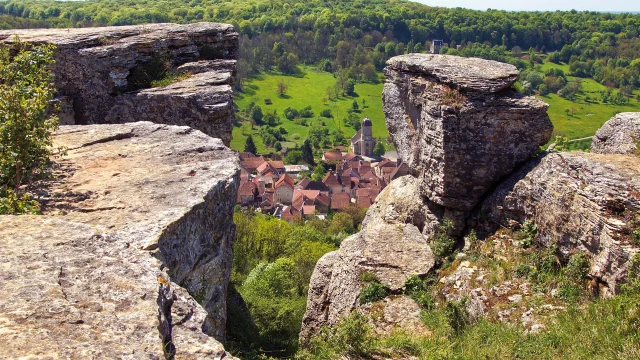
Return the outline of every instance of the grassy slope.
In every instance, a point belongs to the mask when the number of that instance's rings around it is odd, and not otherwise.
[[[564,135],[571,139],[576,138],[581,138],[594,135],[597,130],[608,120],[617,113],[622,112],[636,112],[640,111],[640,104],[636,99],[632,99],[628,105],[622,105],[604,104],[600,102],[600,96],[599,91],[606,90],[605,86],[598,83],[592,79],[583,79],[583,94],[579,94],[575,102],[564,99],[555,94],[550,94],[547,96],[540,96],[538,97],[550,105],[548,113],[554,125],[556,132]],[[567,64],[558,65],[551,63],[545,63],[541,66],[543,72],[552,67],[560,68],[568,74],[569,68]],[[573,116],[567,114],[564,109],[570,109],[573,107],[577,110]],[[590,96],[592,102],[588,103],[584,101],[585,96]],[[575,78],[568,76],[568,81]],[[635,94],[640,93],[636,90]]]
[[[323,104],[322,99],[327,97],[326,89],[335,85],[335,79],[330,73],[317,71],[305,67],[303,77],[268,74],[247,83],[244,92],[235,94],[235,102],[239,109],[244,109],[252,101],[261,106],[264,113],[276,110],[281,119],[281,125],[289,132],[286,136],[288,140],[292,140],[291,135],[299,134],[298,144],[302,143],[306,137],[311,126],[318,126],[322,120],[330,130],[340,127],[344,132],[346,137],[350,137],[356,132],[353,128],[344,126],[341,120],[347,116],[347,109],[351,108],[353,100],[356,99],[361,107],[364,98],[366,107],[358,116],[362,118],[369,117],[373,123],[373,134],[377,137],[388,137],[381,101],[382,84],[355,84],[356,97],[343,97],[334,102],[328,101]],[[291,107],[299,110],[309,105],[313,108],[315,117],[309,120],[310,126],[301,126],[283,117],[284,108]],[[233,132],[231,147],[236,150],[243,150],[246,137],[239,126],[235,126]],[[283,99],[276,94],[277,83],[283,81],[288,85],[287,96]],[[330,109],[335,119],[329,119],[318,116],[323,109]],[[260,153],[265,152],[265,148],[258,136],[253,136]],[[265,105],[264,98],[271,98],[273,105]],[[293,144],[282,144],[290,146]]]
[[[291,134],[300,134],[297,143],[301,144],[306,137],[311,126],[317,126],[322,120],[330,130],[338,128],[338,122],[335,117],[336,111],[340,120],[347,116],[347,111],[355,98],[361,105],[364,98],[367,107],[358,115],[362,118],[368,117],[372,120],[374,137],[387,137],[388,133],[385,124],[381,98],[382,84],[356,84],[357,97],[344,97],[335,102],[328,101],[324,105],[321,99],[326,98],[326,89],[334,85],[335,80],[331,74],[314,70],[310,68],[304,68],[304,75],[300,77],[270,74],[262,75],[259,79],[251,80],[243,93],[236,93],[235,101],[239,108],[244,109],[252,100],[261,106],[264,112],[276,110],[281,119],[281,124],[288,132],[287,138],[292,141]],[[599,103],[600,96],[598,92],[607,88],[591,79],[583,79],[583,94],[579,94],[575,102],[564,99],[555,94],[538,97],[550,105],[548,112],[557,132],[572,139],[592,136],[603,124],[618,112],[640,112],[640,104],[634,97],[627,106]],[[301,126],[284,118],[283,112],[286,107],[300,109],[311,104],[315,115],[308,126]],[[242,132],[240,126],[235,126],[233,132],[232,149],[242,150],[246,137]],[[287,97],[281,98],[277,95],[276,90],[278,81],[284,81],[288,86]],[[568,64],[557,65],[550,63],[543,63],[542,72],[551,67],[557,67],[569,73]],[[324,109],[330,109],[334,115],[334,119],[321,118],[318,114]],[[355,130],[341,123],[340,126],[347,137],[353,136]],[[260,153],[267,152],[259,137],[253,136]],[[573,108],[576,110],[573,116],[567,114],[564,110]],[[273,105],[264,105],[264,98],[271,98]],[[584,96],[590,96],[593,100],[589,104],[584,101]],[[293,146],[294,142],[282,144],[284,146]],[[635,91],[636,96],[640,91]]]

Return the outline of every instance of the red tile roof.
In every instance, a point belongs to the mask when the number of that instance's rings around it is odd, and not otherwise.
[[[253,195],[257,185],[252,182],[247,181],[245,182],[241,182],[241,183],[238,189],[238,195],[246,196],[250,196]]]
[[[286,174],[283,174],[277,182],[276,181],[275,188],[279,188],[281,186],[286,186],[291,188],[292,190],[294,187],[294,180]]]
[[[316,206],[314,205],[304,205],[302,208],[302,210],[303,214],[307,215],[311,215],[315,214],[316,208]]]
[[[324,160],[327,161],[338,161],[343,159],[343,156],[341,152],[339,151],[327,151],[329,152],[324,152],[323,157]]]
[[[336,210],[343,209],[351,205],[351,199],[349,194],[347,193],[337,193],[332,195],[331,200],[331,209]]]
[[[329,187],[334,186],[341,186],[338,180],[338,179],[333,172],[328,172],[322,181],[325,185]]]
[[[372,202],[371,197],[367,196],[360,196],[358,197],[357,198],[357,206],[363,208],[367,208],[371,206]]]

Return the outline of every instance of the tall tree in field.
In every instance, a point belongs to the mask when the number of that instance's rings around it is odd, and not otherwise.
[[[306,139],[303,144],[302,149],[302,159],[308,164],[313,166],[315,163],[313,152],[310,140]]]
[[[287,84],[283,81],[279,81],[277,85],[277,93],[280,97],[284,97],[285,96],[288,89],[288,88]]]
[[[249,135],[246,140],[244,148],[244,152],[248,152],[251,153],[255,155],[257,151],[255,144],[251,135]]]

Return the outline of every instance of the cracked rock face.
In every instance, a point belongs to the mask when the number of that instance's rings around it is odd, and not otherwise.
[[[190,128],[143,122],[117,125],[63,126],[55,136],[54,145],[68,147],[68,155],[56,161],[55,178],[41,185],[39,195],[44,203],[42,216],[0,216],[0,255],[3,260],[0,273],[0,341],[10,350],[9,357],[70,358],[164,358],[166,349],[175,348],[177,359],[230,358],[220,343],[206,333],[223,340],[226,313],[225,294],[232,261],[232,249],[235,232],[232,217],[239,173],[235,154],[220,141]]]
[[[438,205],[461,211],[470,211],[486,191],[498,181],[528,159],[538,148],[549,140],[552,130],[552,125],[546,113],[547,104],[532,97],[525,97],[508,89],[517,79],[517,69],[510,65],[478,59],[426,54],[412,54],[391,58],[385,70],[387,77],[383,93],[383,100],[387,126],[398,153],[399,158],[410,166],[414,175],[420,179],[420,190],[422,195]]]
[[[228,146],[230,142],[234,114],[233,110],[231,85],[234,80],[238,47],[238,35],[231,25],[211,23],[185,24],[153,24],[130,26],[97,28],[9,30],[0,31],[0,44],[12,41],[16,35],[24,42],[54,44],[57,48],[55,53],[56,63],[53,68],[58,96],[66,106],[61,116],[66,124],[81,124],[120,123],[143,121],[176,125],[186,125],[220,139]],[[194,74],[194,76],[165,87],[132,89],[136,74],[154,61],[161,61],[171,68]]]
[[[433,254],[428,245],[428,238],[422,234],[418,227],[405,221],[409,219],[402,216],[382,218],[368,214],[361,231],[343,241],[339,250],[325,255],[317,263],[310,281],[306,313],[304,317],[300,337],[303,342],[307,341],[324,325],[333,325],[352,311],[360,308],[359,298],[362,287],[361,275],[366,272],[372,273],[393,292],[399,292],[408,278],[414,275],[425,275],[433,268],[435,261]],[[401,205],[398,211],[403,214],[418,213],[419,207]],[[389,191],[389,187],[403,183],[400,178],[394,181],[381,195]]]
[[[591,152],[601,154],[638,154],[640,150],[640,113],[627,112],[618,114],[604,124],[595,134],[591,147]]]
[[[620,155],[604,155],[573,152],[548,154],[541,159],[532,160],[502,183],[484,202],[474,217],[480,231],[491,233],[501,226],[513,228],[530,218],[538,227],[536,241],[546,246],[556,242],[567,257],[577,251],[583,251],[591,256],[591,276],[603,280],[614,292],[617,283],[626,279],[630,258],[640,250],[632,241],[632,232],[640,222],[640,158]]]

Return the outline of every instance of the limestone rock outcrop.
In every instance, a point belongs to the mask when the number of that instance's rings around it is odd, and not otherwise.
[[[500,226],[516,228],[526,220],[532,220],[537,226],[536,242],[546,245],[556,243],[566,256],[582,250],[591,256],[591,276],[606,282],[614,293],[619,281],[626,278],[630,258],[640,250],[633,242],[632,231],[640,227],[640,158],[631,156],[590,154],[577,152],[564,153],[552,153],[528,163],[499,185],[493,193],[488,196],[473,218],[472,226],[485,233],[491,234]]]
[[[359,307],[360,292],[363,286],[361,279],[362,274],[366,272],[374,274],[382,284],[388,287],[391,292],[399,292],[408,278],[414,275],[426,275],[433,268],[435,261],[433,254],[428,244],[428,238],[422,234],[418,227],[408,222],[411,218],[410,213],[419,213],[418,206],[408,205],[412,200],[407,197],[407,204],[399,206],[397,212],[403,215],[382,218],[368,214],[361,231],[343,241],[339,250],[324,255],[318,262],[311,278],[306,309],[300,336],[303,342],[309,340],[323,325],[332,325]],[[385,198],[391,193],[401,193],[406,182],[403,177],[392,182],[379,196]]]
[[[58,97],[66,110],[61,115],[64,124],[80,124],[123,123],[141,121],[189,126],[213,137],[222,139],[226,145],[230,144],[233,119],[232,89],[231,85],[234,79],[238,46],[238,35],[231,25],[211,23],[185,24],[151,24],[131,26],[96,28],[9,30],[0,31],[0,44],[11,42],[17,35],[21,41],[37,44],[48,43],[56,46],[54,72]],[[152,78],[151,74],[162,76],[163,67],[194,75],[167,86],[154,88],[148,83]]]
[[[518,72],[514,66],[485,60],[441,55],[411,54],[395,57],[389,60],[384,71],[388,78],[384,86],[383,99],[387,126],[400,158],[420,180],[421,194],[431,201],[444,207],[461,211],[470,211],[490,187],[525,161],[549,140],[553,127],[546,112],[548,105],[532,97],[525,97],[508,88],[516,81]]]
[[[225,295],[232,262],[232,249],[235,233],[232,217],[238,183],[239,167],[237,156],[220,141],[191,128],[141,122],[117,125],[63,126],[55,136],[54,145],[68,147],[68,155],[56,161],[52,178],[40,186],[38,195],[43,204],[43,216],[0,216],[0,255],[3,260],[0,266],[0,342],[9,350],[3,355],[12,358],[165,358],[165,352],[176,352],[176,358],[195,359],[226,359],[231,357],[214,337],[223,340],[226,312]]]
[[[591,147],[591,152],[601,154],[636,154],[640,152],[640,113],[627,112],[618,114],[604,124],[595,134]]]

